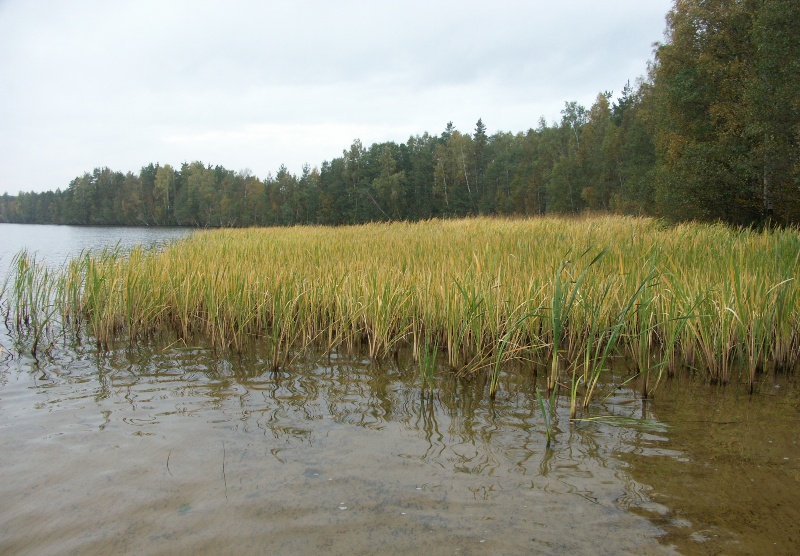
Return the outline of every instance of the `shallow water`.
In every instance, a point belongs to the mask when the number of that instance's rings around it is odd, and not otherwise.
[[[798,541],[800,474],[797,423],[800,400],[794,383],[766,384],[753,398],[729,389],[673,381],[662,386],[655,401],[643,404],[632,391],[621,389],[591,413],[649,419],[657,425],[646,427],[568,422],[568,407],[560,403],[554,448],[548,450],[532,377],[521,374],[507,376],[496,402],[489,402],[485,380],[442,377],[435,395],[422,395],[411,362],[378,366],[356,358],[334,357],[300,362],[282,373],[265,372],[268,364],[257,357],[218,359],[207,350],[170,348],[98,355],[90,348],[61,348],[40,363],[6,355],[0,380],[0,464],[5,478],[0,484],[0,553],[297,553],[366,554],[378,551],[443,554],[590,553],[594,554],[725,553],[793,553]]]
[[[667,532],[662,541],[678,547],[682,552],[695,554],[797,554],[800,546],[800,394],[797,380],[782,377],[778,380],[765,379],[752,397],[746,388],[709,386],[686,379],[668,382],[648,408],[663,421],[671,425],[662,445],[680,457],[627,452],[620,457],[631,464],[630,470],[633,478],[650,486],[649,497],[662,507],[661,513],[640,508],[637,512],[648,517]]]
[[[159,353],[113,353],[109,357],[62,351],[53,362],[38,366],[24,359],[7,362],[0,390],[0,451],[5,480],[0,483],[0,552],[9,553],[293,553],[365,554],[383,550],[393,553],[471,554],[562,553],[569,551],[614,554],[669,553],[657,540],[662,530],[629,510],[652,506],[644,486],[633,479],[619,455],[629,452],[666,456],[660,436],[630,429],[592,424],[564,429],[552,451],[545,448],[544,431],[529,381],[512,382],[494,405],[486,400],[484,384],[454,380],[442,381],[437,395],[422,397],[414,375],[396,366],[381,369],[356,360],[309,361],[281,374],[265,373],[260,360],[218,361],[205,351],[169,349]],[[641,412],[636,402],[618,406],[623,412]]]

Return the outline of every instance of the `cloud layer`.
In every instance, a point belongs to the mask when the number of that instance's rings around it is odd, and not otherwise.
[[[452,1],[181,1],[73,1],[5,0],[0,7],[0,193],[65,188],[74,177],[97,166],[136,172],[149,161],[174,164],[197,159],[236,170],[248,168],[262,178],[283,164],[296,173],[305,162],[315,165],[339,155],[357,137],[366,144],[385,140],[404,141],[412,134],[441,131],[449,120],[463,131],[471,131],[479,117],[494,131],[522,131],[535,126],[540,116],[556,120],[565,100],[575,100],[589,106],[599,91],[620,90],[625,83],[645,73],[653,42],[661,39],[669,0],[621,0],[616,3],[515,1],[470,4]]]

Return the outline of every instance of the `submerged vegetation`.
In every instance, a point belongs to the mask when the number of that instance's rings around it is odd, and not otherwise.
[[[0,300],[5,323],[20,348],[39,356],[59,341],[93,341],[101,348],[164,339],[207,344],[220,352],[246,352],[256,347],[267,349],[269,370],[288,367],[293,356],[306,350],[359,351],[377,361],[407,349],[418,363],[422,390],[434,390],[434,372],[445,365],[456,373],[490,373],[490,397],[499,391],[502,375],[512,367],[545,374],[550,392],[562,385],[571,393],[573,418],[598,393],[599,376],[612,368],[628,368],[645,396],[652,395],[662,376],[687,367],[715,382],[747,381],[752,387],[763,373],[796,369],[800,355],[800,233],[795,229],[744,231],[721,225],[687,224],[668,226],[654,219],[604,216],[580,219],[546,218],[527,220],[473,219],[380,224],[333,228],[307,227],[202,231],[161,251],[106,252],[82,255],[55,272],[25,253],[18,254]]]

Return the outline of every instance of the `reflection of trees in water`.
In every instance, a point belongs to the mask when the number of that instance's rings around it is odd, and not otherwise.
[[[47,372],[45,405],[88,396],[97,403],[105,428],[117,421],[155,424],[159,418],[173,414],[206,419],[211,426],[224,426],[246,433],[258,431],[279,441],[312,445],[343,424],[379,431],[396,422],[410,437],[420,439],[419,449],[402,455],[436,467],[476,475],[512,474],[521,477],[535,475],[546,479],[551,488],[592,495],[571,482],[573,478],[588,479],[597,467],[614,468],[613,452],[630,451],[648,441],[648,432],[600,423],[569,422],[567,405],[560,403],[555,417],[556,443],[550,451],[545,448],[544,424],[537,405],[535,374],[522,372],[508,375],[496,400],[487,397],[489,375],[484,373],[461,377],[440,372],[434,391],[420,388],[418,374],[413,365],[387,360],[380,366],[338,355],[323,367],[316,358],[299,361],[293,367],[273,372],[257,354],[224,359],[207,350],[188,348],[161,351],[140,349],[133,352],[114,352],[101,358],[88,353],[73,353],[70,358],[36,372]],[[645,405],[623,392],[599,410],[628,417],[651,417]],[[281,461],[281,447],[271,454]]]

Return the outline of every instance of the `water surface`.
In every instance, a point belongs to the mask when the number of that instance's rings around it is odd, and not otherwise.
[[[37,260],[44,261],[53,267],[58,267],[70,258],[80,255],[83,251],[100,251],[117,247],[122,250],[127,250],[134,246],[157,247],[190,234],[192,229],[186,228],[143,227],[99,227],[77,226],[33,225],[0,223],[0,278],[6,274],[8,266],[13,256],[23,249],[36,256]]]
[[[101,357],[89,352],[57,353],[52,363],[13,362],[0,391],[0,456],[6,479],[0,486],[0,548],[5,552],[106,554],[111,553],[319,553],[506,554],[531,553],[658,554],[671,552],[656,541],[662,531],[630,508],[652,508],[644,486],[631,477],[619,455],[630,452],[665,456],[660,436],[631,429],[593,424],[565,429],[554,449],[548,450],[531,383],[522,379],[491,405],[481,381],[443,380],[436,394],[421,396],[416,375],[397,366],[378,368],[356,359],[312,360],[281,373],[264,372],[268,365],[257,358],[218,361],[208,351],[171,348],[158,352],[116,353]],[[632,415],[642,410],[636,403],[618,406]]]
[[[632,476],[650,486],[649,497],[662,508],[661,514],[637,507],[637,512],[663,527],[666,533],[662,540],[688,554],[797,554],[800,546],[800,388],[796,378],[781,376],[776,379],[765,377],[756,393],[750,396],[746,385],[712,386],[694,381],[686,377],[666,383],[648,409],[671,426],[662,444],[673,456],[627,452],[620,457],[630,463]]]

